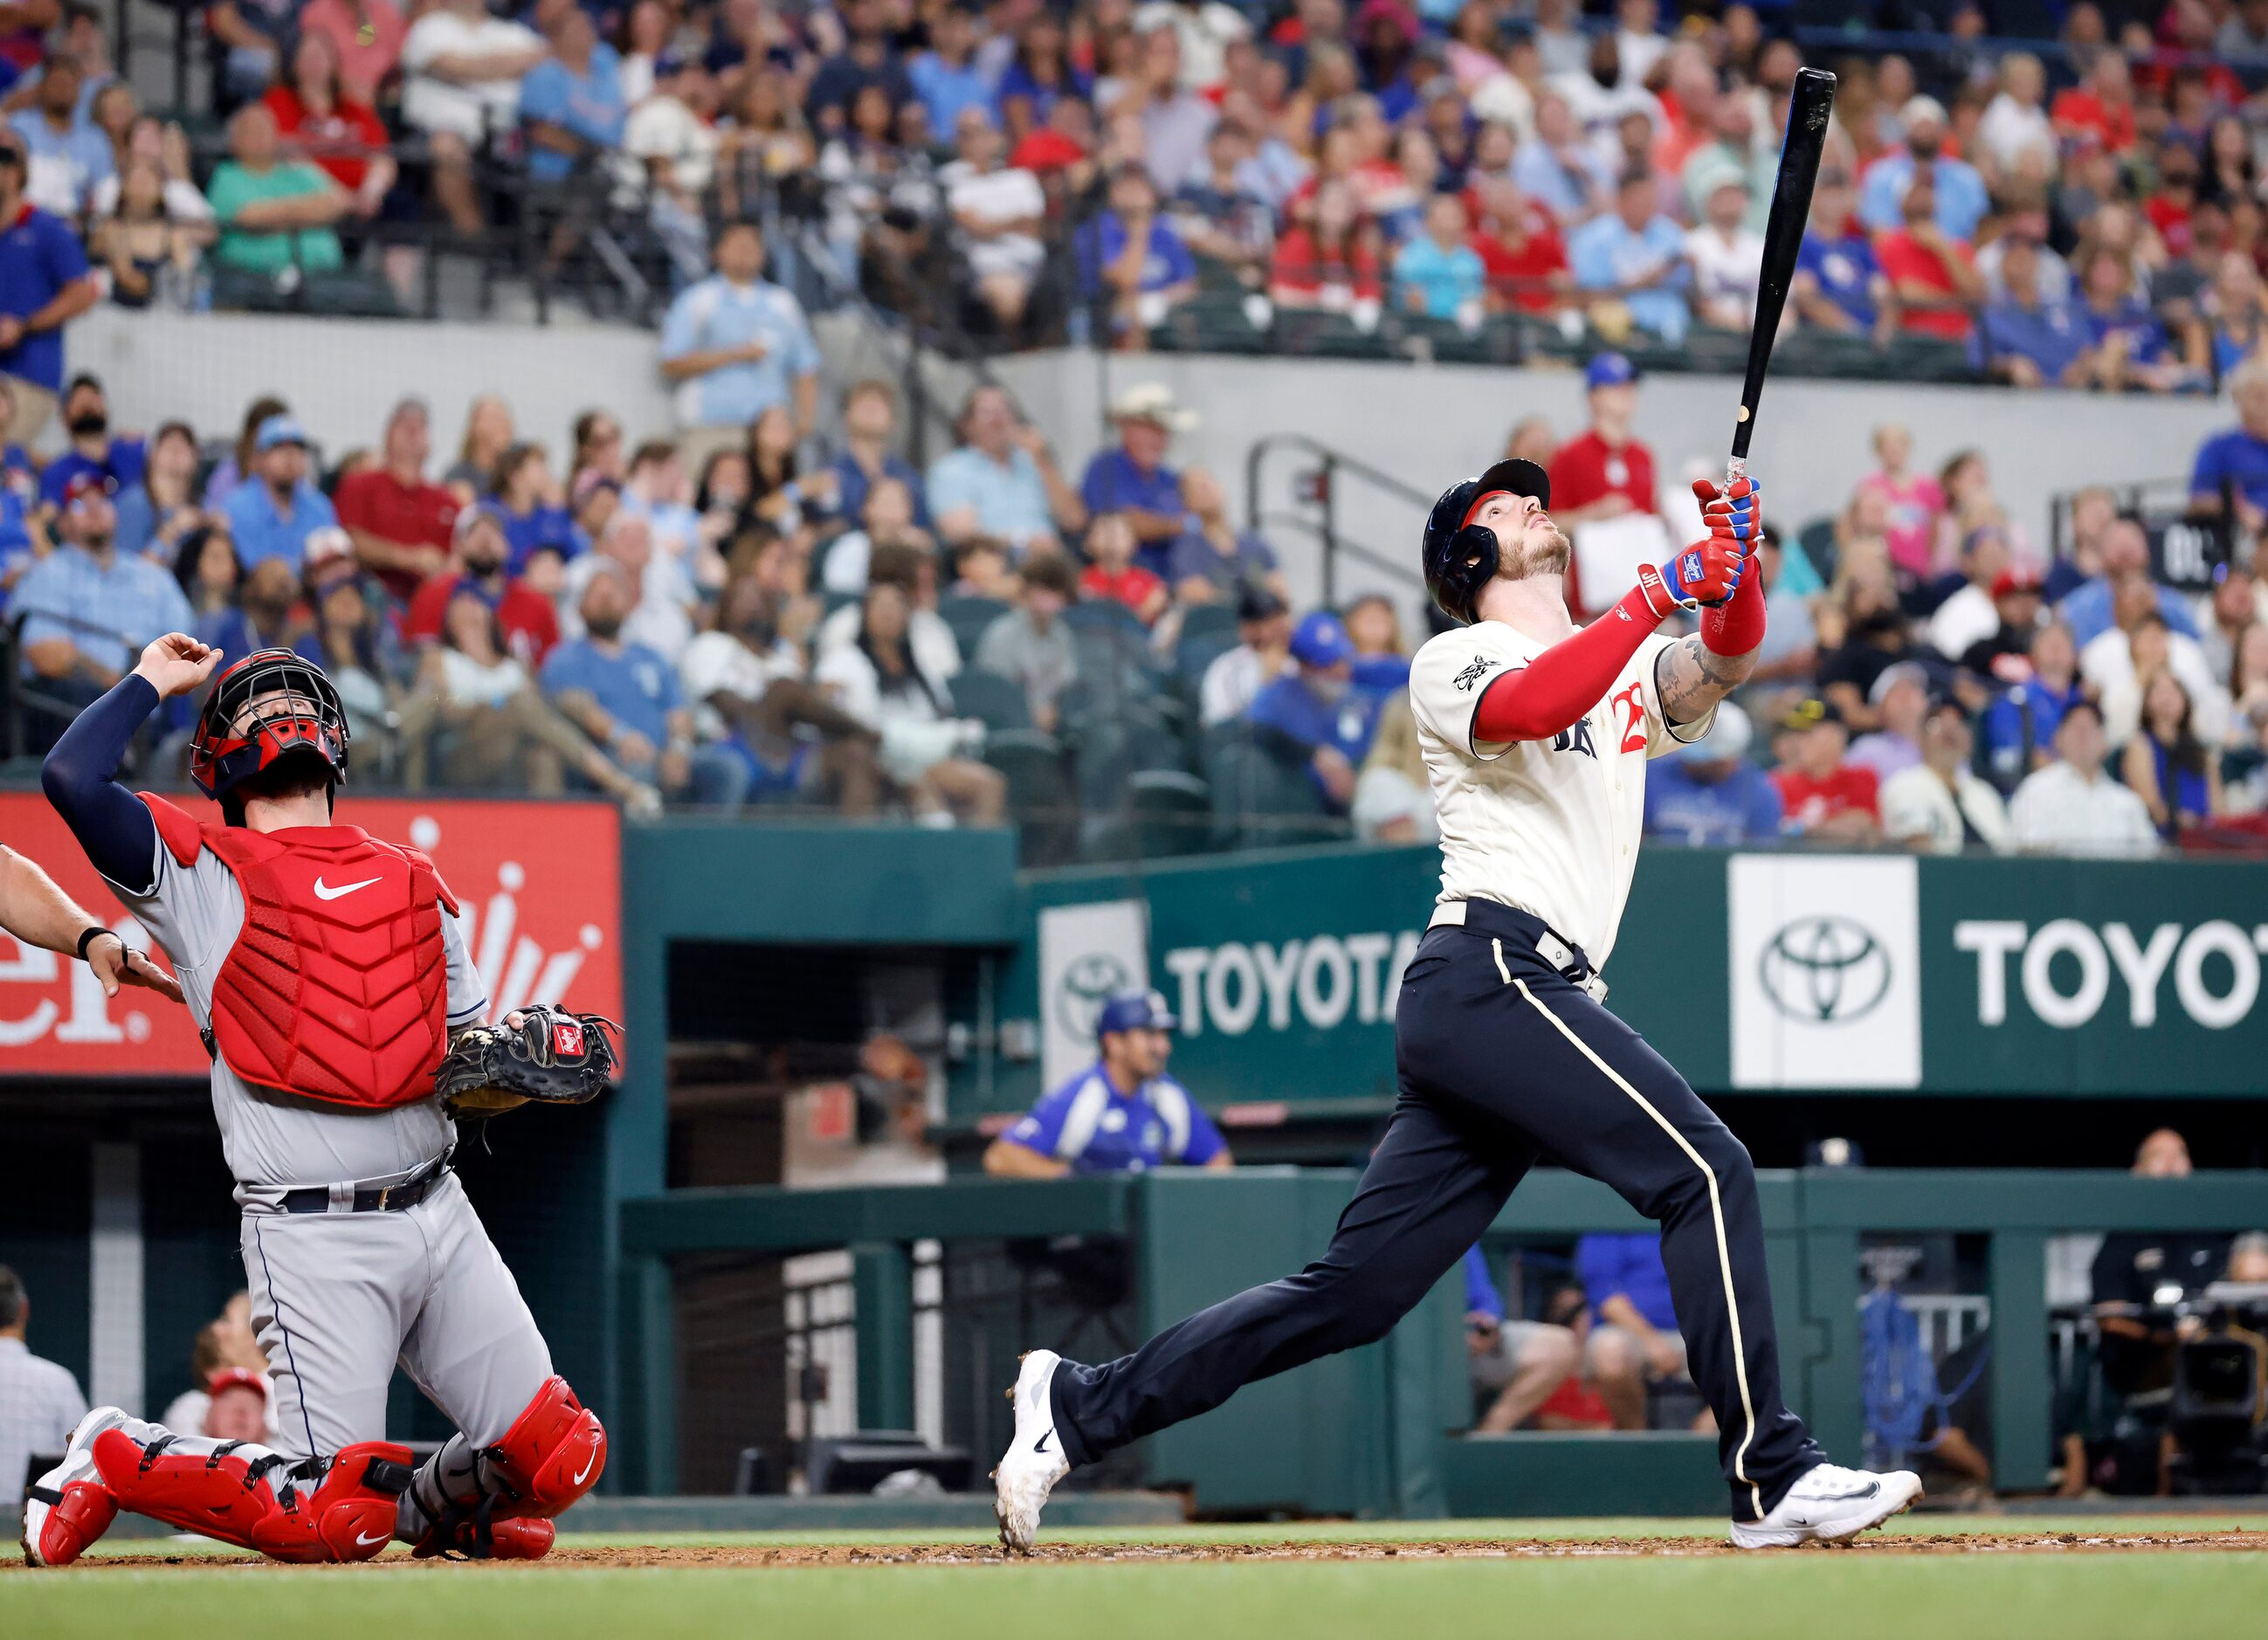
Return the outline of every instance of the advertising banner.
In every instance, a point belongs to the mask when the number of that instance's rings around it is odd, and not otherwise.
[[[621,1018],[620,816],[608,804],[356,797],[340,817],[380,838],[411,844],[428,852],[460,903],[464,933],[488,988],[494,1017],[529,1000],[553,1001]],[[43,1076],[203,1076],[207,1057],[188,1011],[136,989],[107,1000],[85,965],[0,936],[0,1075]],[[0,793],[0,839],[41,866],[89,912],[112,923],[132,944],[147,946],[147,938],[93,870],[52,807],[37,793]],[[188,798],[181,805],[202,815],[217,811]]]

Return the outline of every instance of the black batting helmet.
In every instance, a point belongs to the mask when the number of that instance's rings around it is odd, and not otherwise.
[[[221,800],[242,782],[289,757],[315,757],[327,765],[333,783],[343,780],[348,764],[349,729],[339,695],[320,668],[291,649],[274,648],[256,651],[228,667],[215,682],[200,713],[189,749],[189,773],[206,796]]]
[[[1423,573],[1437,605],[1457,621],[1470,622],[1478,591],[1495,577],[1498,567],[1498,542],[1493,532],[1471,522],[1481,504],[1497,493],[1535,497],[1549,508],[1550,482],[1545,470],[1533,462],[1515,459],[1496,462],[1477,477],[1461,482],[1444,492],[1433,505],[1425,526],[1422,550]]]

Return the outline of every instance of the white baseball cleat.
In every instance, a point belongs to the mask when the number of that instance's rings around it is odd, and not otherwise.
[[[117,1514],[117,1504],[98,1471],[92,1444],[99,1434],[129,1422],[126,1414],[114,1407],[95,1408],[73,1429],[62,1461],[27,1488],[23,1511],[20,1541],[27,1565],[37,1567],[69,1565],[107,1531]]]
[[[1870,1472],[1822,1463],[1800,1478],[1776,1506],[1756,1523],[1733,1522],[1730,1529],[1733,1544],[1742,1548],[1796,1546],[1806,1542],[1843,1540],[1879,1526],[1910,1508],[1922,1495],[1921,1481],[1913,1471]]]
[[[1055,1350],[1037,1350],[1022,1356],[1018,1379],[1010,1395],[1014,1409],[1014,1438],[991,1475],[996,1483],[996,1513],[1001,1542],[1008,1552],[1028,1554],[1035,1539],[1040,1515],[1054,1486],[1071,1467],[1063,1455],[1052,1413],[1049,1382],[1062,1358]]]

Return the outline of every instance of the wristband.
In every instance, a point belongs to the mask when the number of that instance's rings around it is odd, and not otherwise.
[[[88,949],[92,941],[99,937],[107,935],[116,938],[113,930],[96,923],[83,930],[77,940],[76,955],[81,962],[86,961]]]

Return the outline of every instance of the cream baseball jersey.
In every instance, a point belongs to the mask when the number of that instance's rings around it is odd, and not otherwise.
[[[1595,969],[1603,969],[1616,938],[1641,839],[1646,761],[1706,734],[1715,714],[1674,727],[1664,717],[1655,677],[1656,660],[1675,640],[1658,634],[1645,640],[1605,695],[1585,717],[1549,741],[1476,744],[1472,736],[1474,712],[1491,681],[1526,666],[1548,647],[1499,621],[1484,621],[1436,636],[1422,647],[1412,664],[1409,693],[1438,813],[1443,863],[1440,902],[1480,897],[1528,911],[1582,948]]]

